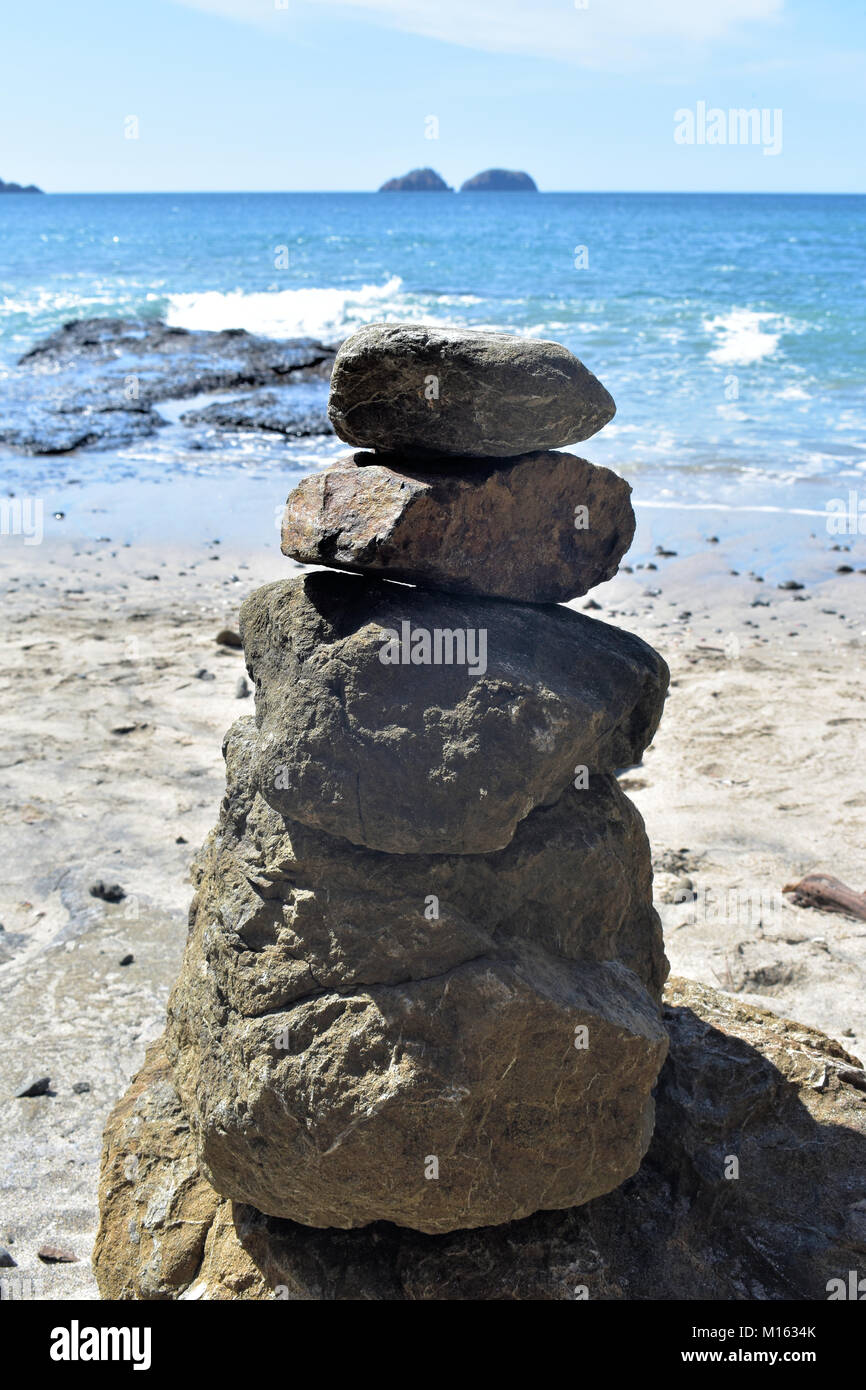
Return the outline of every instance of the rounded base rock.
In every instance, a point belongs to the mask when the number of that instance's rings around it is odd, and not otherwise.
[[[311,1301],[376,1300],[826,1300],[835,1280],[847,1283],[850,1269],[863,1268],[866,1240],[861,1198],[866,1185],[866,1072],[837,1043],[815,1031],[688,980],[670,980],[664,1017],[672,1045],[657,1088],[657,1121],[652,1145],[638,1173],[618,1189],[578,1209],[538,1214],[514,1224],[431,1237],[383,1223],[353,1231],[319,1230],[276,1219],[217,1196],[197,1167],[194,1144],[159,1041],[111,1116],[106,1131],[100,1186],[100,1225],[93,1261],[103,1299],[237,1299]],[[726,1155],[734,1153],[741,1163],[738,1181],[725,1180]]]

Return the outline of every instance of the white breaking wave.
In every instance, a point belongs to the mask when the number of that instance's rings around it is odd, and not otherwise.
[[[777,348],[780,336],[787,326],[782,316],[769,312],[761,312],[743,309],[734,309],[728,313],[704,321],[705,330],[715,335],[719,341],[709,354],[709,359],[723,365],[749,365],[773,354]]]
[[[263,292],[213,291],[169,295],[166,317],[168,324],[189,329],[221,330],[239,328],[271,338],[310,337],[330,342],[340,340],[364,324],[374,321],[420,321],[445,325],[449,319],[441,317],[441,311],[451,305],[478,302],[471,296],[437,295],[419,296],[403,292],[403,280],[397,275],[389,277],[382,285],[370,284],[355,288],[314,287]]]

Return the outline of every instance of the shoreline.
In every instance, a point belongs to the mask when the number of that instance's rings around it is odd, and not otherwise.
[[[303,476],[324,468],[351,449],[332,439],[324,449],[297,451],[282,464],[219,467],[219,461],[205,461],[200,471],[138,476],[134,471],[135,460],[124,461],[128,471],[116,478],[86,476],[95,455],[64,458],[63,478],[46,477],[37,458],[30,480],[22,468],[8,479],[0,501],[4,522],[0,537],[0,553],[18,546],[36,550],[44,544],[81,550],[96,545],[109,551],[123,547],[200,546],[215,538],[242,551],[279,550],[280,524],[286,497]],[[832,579],[844,564],[862,576],[866,573],[866,509],[866,497],[855,488],[820,489],[825,507],[787,506],[770,502],[731,504],[646,496],[646,478],[625,466],[595,457],[591,461],[616,470],[630,482],[638,529],[623,565],[669,567],[669,558],[656,554],[657,547],[679,560],[713,551],[724,554],[728,570],[758,573],[768,585],[793,580],[811,585]],[[32,540],[34,509],[38,510],[38,537]]]

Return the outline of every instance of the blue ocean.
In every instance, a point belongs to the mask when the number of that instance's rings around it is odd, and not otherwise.
[[[797,195],[433,194],[19,195],[0,197],[0,418],[14,422],[33,386],[17,360],[36,343],[70,320],[110,316],[155,319],[186,330],[240,328],[275,340],[309,336],[334,345],[364,322],[406,320],[485,327],[558,340],[574,351],[612,392],[618,407],[614,422],[578,450],[628,477],[638,509],[724,513],[728,529],[754,532],[763,516],[792,547],[803,526],[820,527],[830,499],[866,492],[866,197]],[[176,426],[177,401],[156,434],[118,445],[36,455],[5,445],[0,452],[4,491],[37,492],[65,511],[94,493],[128,507],[135,485],[174,486],[178,527],[201,495],[231,497],[255,485],[283,497],[293,477],[325,463],[343,447],[332,435],[292,440],[256,429],[216,432],[190,449]]]

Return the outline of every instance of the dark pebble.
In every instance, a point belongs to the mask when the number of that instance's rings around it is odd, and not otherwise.
[[[73,1084],[72,1090],[76,1094],[80,1095],[89,1093],[91,1090],[91,1085],[87,1082],[78,1082]]]
[[[134,961],[135,957],[132,953],[128,953],[119,962],[120,966],[125,967],[131,965]]]
[[[0,1246],[0,1268],[13,1268],[17,1267],[17,1263],[13,1258],[10,1252],[4,1247]]]
[[[792,580],[788,580],[778,584],[778,589],[788,591],[797,591],[802,590],[805,586],[800,582]]]
[[[43,1096],[49,1093],[50,1087],[50,1077],[44,1076],[28,1080],[25,1084],[16,1094],[16,1098],[33,1098]]]
[[[98,881],[91,885],[89,891],[91,896],[98,898],[109,903],[120,903],[126,896],[126,891],[118,884],[107,885],[102,881]]]

